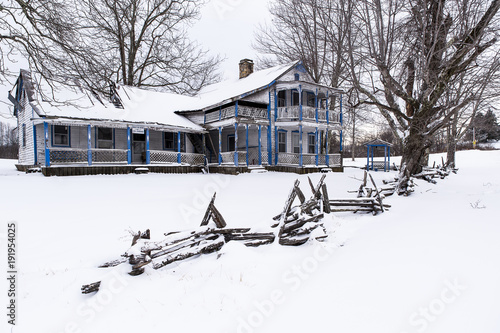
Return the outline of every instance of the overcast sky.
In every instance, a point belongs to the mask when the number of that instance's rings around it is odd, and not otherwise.
[[[257,29],[258,25],[270,21],[270,15],[268,11],[268,0],[210,0],[202,10],[202,19],[191,29],[192,38],[201,43],[205,49],[209,49],[214,54],[219,54],[226,58],[221,68],[225,78],[232,78],[238,76],[238,64],[241,59],[247,58],[255,60],[257,53],[252,49],[251,45],[254,39],[254,33]]]

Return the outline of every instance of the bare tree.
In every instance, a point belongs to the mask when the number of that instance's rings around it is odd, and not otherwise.
[[[404,140],[400,178],[400,188],[403,193],[409,176],[420,172],[425,164],[427,151],[431,144],[433,135],[449,124],[457,110],[461,110],[474,101],[481,87],[476,83],[487,82],[491,68],[496,68],[497,57],[490,55],[498,53],[496,34],[499,30],[497,15],[500,5],[500,0],[492,0],[487,3],[477,0],[411,0],[371,1],[364,0],[355,2],[354,15],[349,33],[349,61],[352,83],[367,99],[367,103],[375,105],[391,127],[394,134]],[[466,77],[467,87],[462,87],[463,93],[446,94],[455,88],[462,77]]]

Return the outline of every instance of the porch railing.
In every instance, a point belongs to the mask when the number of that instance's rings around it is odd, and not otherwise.
[[[234,152],[222,152],[221,154],[220,152],[221,159],[223,164],[234,164]]]
[[[231,118],[236,116],[235,107],[236,106],[229,106],[224,108],[220,110],[209,112],[211,113],[206,113],[205,118],[206,123],[214,122],[220,120]],[[255,107],[248,106],[244,106],[240,105],[238,108],[238,116],[242,116],[252,118],[268,119],[268,113],[267,109]]]
[[[92,149],[91,153],[92,155],[92,162],[97,163],[127,163],[128,157],[128,150],[124,149]]]
[[[50,164],[75,164],[88,163],[88,150],[81,149],[67,148],[54,148],[50,150]]]
[[[312,154],[303,154],[303,165],[316,165],[316,156],[318,155]]]
[[[268,118],[268,113],[267,109],[257,108],[258,107],[243,106],[239,106],[238,109],[238,116],[244,116],[252,118],[260,118],[264,119]]]
[[[173,151],[165,151],[151,150],[150,153],[150,159],[151,163],[178,163],[178,153]]]
[[[290,106],[286,107],[278,107],[277,114],[277,120],[296,120],[300,119],[300,106]],[[306,106],[302,106],[302,119],[311,120],[316,121],[316,110],[314,107]],[[323,122],[323,123],[327,121],[327,109],[318,109],[318,122]],[[332,111],[334,110],[329,110],[328,113],[329,122],[333,123],[335,122],[339,122],[338,116],[338,112]]]
[[[191,165],[203,165],[204,163],[205,155],[201,154],[189,153],[181,153],[181,163],[185,163]]]
[[[316,165],[316,156],[318,156],[318,165],[326,165],[331,167],[334,166],[341,166],[341,158],[340,154],[330,154],[326,155],[322,154],[317,155],[315,154],[302,154],[302,165]],[[278,153],[278,164],[293,165],[300,165],[300,153]],[[328,157],[328,163],[327,160],[327,155]]]
[[[299,165],[300,159],[300,154],[296,153],[285,153],[281,152],[279,153],[278,154],[278,164],[282,164]]]

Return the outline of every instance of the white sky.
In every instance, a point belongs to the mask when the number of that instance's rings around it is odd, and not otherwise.
[[[254,40],[254,33],[257,29],[258,25],[270,20],[270,15],[268,11],[268,0],[210,0],[202,10],[202,18],[191,30],[192,38],[202,44],[205,49],[209,49],[212,54],[219,54],[227,59],[222,64],[220,69],[226,79],[233,78],[238,76],[238,65],[240,60],[246,58],[256,60],[257,52],[252,49],[251,45]]]

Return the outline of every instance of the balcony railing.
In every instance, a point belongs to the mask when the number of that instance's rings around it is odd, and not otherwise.
[[[280,120],[290,121],[291,120],[295,121],[300,119],[300,106],[278,107],[277,114],[277,119]],[[302,119],[305,120],[316,121],[316,108],[309,106],[302,106]],[[327,109],[318,109],[318,122],[323,122],[323,123],[327,121]],[[339,122],[338,113],[329,109],[328,113],[329,123]]]
[[[268,110],[264,108],[253,107],[249,106],[245,106],[239,105],[238,108],[238,116],[240,116],[257,119],[268,119]],[[234,104],[233,106],[229,106],[220,110],[209,112],[211,113],[206,113],[205,118],[205,123],[209,123],[217,121],[235,117],[236,115]]]

